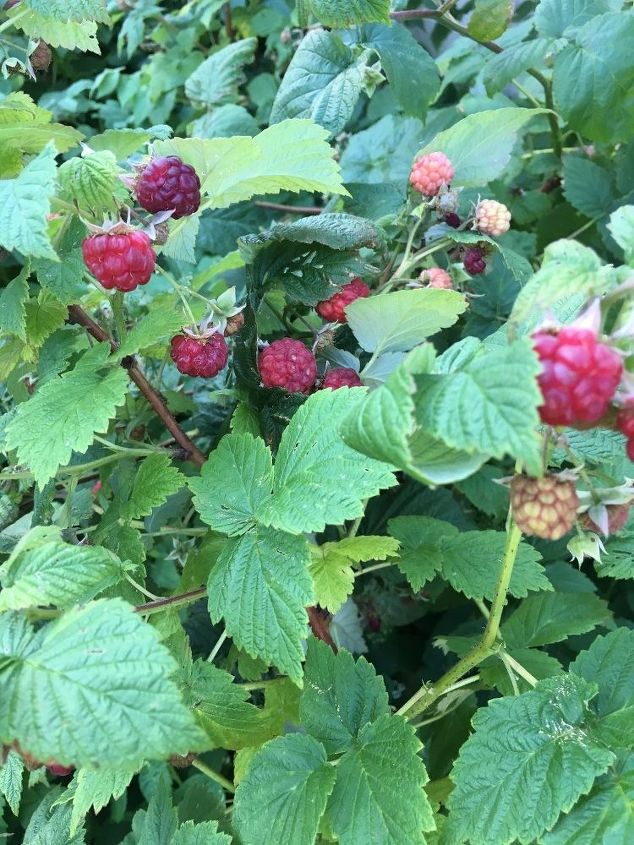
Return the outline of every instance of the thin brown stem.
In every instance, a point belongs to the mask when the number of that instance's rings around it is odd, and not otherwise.
[[[158,599],[135,607],[135,611],[142,614],[150,614],[159,612],[165,609],[171,609],[193,603],[206,596],[207,592],[206,588],[200,588],[181,594]]]
[[[170,411],[161,395],[155,390],[137,366],[133,357],[123,359],[121,363],[128,371],[129,375],[180,447],[187,453],[190,460],[199,467],[205,463],[206,457],[183,431]],[[109,342],[114,352],[118,346],[99,325],[78,305],[70,305],[69,310],[69,317],[71,321],[84,327],[92,337],[101,342]]]

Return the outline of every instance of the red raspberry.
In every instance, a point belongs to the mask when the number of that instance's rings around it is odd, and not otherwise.
[[[596,422],[605,414],[621,379],[623,367],[619,355],[607,345],[600,343],[592,330],[570,326],[563,328],[558,332],[538,331],[532,337],[542,368],[538,381],[543,397],[543,403],[539,410],[542,421],[552,425],[571,425]]]
[[[200,181],[195,169],[186,164],[177,156],[154,158],[142,171],[136,183],[136,194],[138,201],[143,208],[153,213],[174,209],[172,217],[176,219],[192,214],[197,211],[200,205]]]
[[[354,387],[363,385],[357,371],[351,368],[336,368],[329,371],[324,378],[321,385],[321,389],[336,389],[344,387]]]
[[[440,289],[454,289],[453,280],[448,272],[441,268],[436,267],[432,267],[422,271],[419,277],[420,281],[428,284],[428,287]]]
[[[444,222],[451,227],[455,229],[459,228],[461,224],[460,218],[457,213],[450,212],[444,216]]]
[[[347,320],[345,313],[345,308],[354,301],[359,298],[364,298],[370,296],[370,291],[367,285],[358,278],[354,278],[351,282],[345,285],[329,299],[321,302],[317,304],[316,309],[320,316],[329,322],[345,323]]]
[[[432,197],[438,194],[442,186],[450,184],[454,176],[454,169],[450,161],[443,152],[434,152],[420,158],[414,162],[410,175],[410,183],[414,189],[426,196]]]
[[[280,388],[291,392],[308,393],[316,381],[317,371],[316,361],[313,353],[299,341],[291,338],[283,338],[272,343],[261,351],[258,360],[258,367],[263,386],[267,388]]]
[[[621,408],[616,417],[616,428],[620,431],[630,440],[634,439],[634,402],[630,401]]]
[[[228,349],[227,344],[222,334],[215,332],[207,338],[196,338],[181,334],[174,336],[171,341],[171,357],[180,372],[187,375],[207,378],[211,378],[218,374],[226,365],[228,357]]]
[[[478,247],[468,247],[464,253],[463,262],[465,270],[472,275],[478,275],[484,273],[486,269],[486,261],[482,250]]]
[[[630,504],[622,504],[620,505],[609,505],[605,506],[605,510],[608,514],[607,535],[596,522],[595,523],[588,513],[584,513],[579,520],[584,529],[609,536],[611,534],[617,533],[623,529],[629,520],[630,508]]]
[[[146,233],[138,230],[134,230],[121,234],[98,234],[87,237],[83,242],[82,249],[85,264],[94,277],[107,289],[115,288],[120,291],[127,292],[134,290],[137,286],[147,284],[155,268],[156,258],[150,239]]]
[[[72,773],[75,767],[66,767],[56,763],[52,764],[48,764],[46,767],[51,774],[56,777],[65,777]]]

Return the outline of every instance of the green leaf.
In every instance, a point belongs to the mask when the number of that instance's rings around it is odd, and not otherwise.
[[[580,678],[570,675],[540,681],[535,689],[519,696],[494,700],[477,712],[473,720],[474,732],[462,746],[452,773],[455,788],[448,799],[450,843],[469,841],[473,845],[510,845],[516,841],[528,845],[553,826],[562,812],[568,812],[581,795],[589,791],[596,777],[605,772],[614,761],[613,753],[595,741],[588,730],[589,702],[594,693],[593,688]]]
[[[0,293],[0,329],[3,333],[14,334],[26,343],[25,320],[25,303],[29,296],[28,279],[31,267],[27,264],[22,270]]]
[[[346,308],[347,321],[363,349],[376,355],[392,351],[408,351],[442,329],[453,325],[466,308],[466,302],[463,296],[456,291],[427,288],[415,290],[404,290],[356,300]]]
[[[590,593],[581,594],[556,592],[544,593],[526,598],[501,627],[501,631],[504,639],[510,648],[542,646],[565,640],[570,636],[589,632],[596,626],[608,623],[612,616],[605,601]]]
[[[90,20],[109,23],[105,0],[28,0],[29,8],[35,12],[62,21],[75,21]]]
[[[14,815],[18,815],[22,796],[24,764],[22,757],[15,750],[10,750],[7,754],[4,764],[0,772],[0,791],[11,809]]]
[[[616,282],[612,268],[606,267],[593,250],[574,241],[566,240],[558,240],[548,245],[545,249],[541,268],[523,288],[516,299],[511,316],[512,323],[527,323],[529,328],[539,321],[543,320],[544,313],[558,303],[569,299],[574,295],[579,295],[583,301],[604,294]]]
[[[608,228],[612,236],[617,243],[623,250],[628,263],[634,262],[634,204],[621,207],[612,213],[608,224]]]
[[[83,768],[78,771],[74,779],[75,790],[72,799],[73,803],[70,824],[70,834],[73,835],[78,829],[83,819],[91,809],[98,813],[109,804],[111,799],[117,800],[125,793],[135,773],[135,769],[121,769],[102,766],[96,770]]]
[[[332,613],[336,613],[353,590],[354,576],[352,564],[372,560],[384,560],[388,557],[397,554],[399,543],[391,537],[365,535],[345,538],[337,542],[330,542],[317,546],[311,546],[312,557],[310,571],[314,584],[317,602]]]
[[[75,204],[83,214],[90,213],[94,216],[103,216],[108,212],[112,212],[116,209],[115,188],[119,184],[117,163],[114,154],[109,151],[91,153],[85,157],[73,157],[62,164],[59,169],[59,181],[63,199]]]
[[[231,838],[228,834],[218,831],[218,821],[206,821],[195,824],[191,821],[187,821],[181,825],[171,839],[170,845],[231,845]]]
[[[236,98],[238,94],[238,89],[246,80],[243,71],[243,65],[253,62],[257,45],[257,38],[248,38],[234,42],[212,53],[206,60],[202,62],[185,82],[185,92],[188,98],[204,105],[210,108]]]
[[[27,845],[85,845],[85,830],[83,826],[74,836],[70,836],[70,825],[71,809],[69,805],[55,805],[60,796],[58,789],[52,789],[45,796],[30,817],[24,836],[23,842]]]
[[[338,164],[334,160],[325,130],[308,120],[287,120],[268,128],[254,138],[178,139],[155,142],[154,150],[157,155],[177,155],[196,169],[202,184],[202,191],[210,197],[201,208],[223,208],[249,199],[256,194],[274,194],[284,191],[298,192],[304,190],[311,192],[347,194],[341,183]],[[173,225],[171,233],[176,234],[185,224],[182,219]]]
[[[123,576],[123,568],[120,560],[106,549],[100,547],[71,545],[57,540],[53,540],[13,556],[0,567],[0,580],[2,584],[0,595],[0,611],[50,605],[65,608],[81,602],[86,602],[118,582]]]
[[[403,109],[404,113],[423,120],[429,104],[436,98],[440,84],[437,66],[433,59],[404,26],[393,23],[389,26],[381,24],[367,25],[362,28],[360,39],[363,44],[377,52],[394,96]],[[411,84],[415,78],[416,84]]]
[[[172,495],[184,486],[185,478],[172,464],[168,455],[162,454],[153,454],[144,459],[136,473],[130,497],[122,509],[122,516],[129,520],[138,519],[149,515],[153,509],[161,505]]]
[[[262,439],[245,433],[224,436],[203,467],[199,478],[191,478],[188,483],[194,495],[194,504],[204,522],[216,530],[234,536],[242,534],[254,526],[257,518],[256,514],[271,496],[273,484],[273,473],[271,452]]]
[[[328,27],[340,29],[363,23],[376,21],[389,24],[390,20],[389,16],[390,6],[389,0],[310,0],[310,5],[315,16],[321,23]]]
[[[419,753],[421,746],[413,728],[401,717],[385,714],[360,729],[355,745],[342,756],[337,767],[337,779],[328,806],[328,814],[334,832],[340,845],[355,845],[359,843],[380,842],[386,845],[425,845],[424,831],[434,830],[433,813],[423,788],[427,780],[427,775]]]
[[[0,686],[6,706],[0,721],[1,740],[8,744],[15,740],[38,760],[54,759],[62,765],[133,768],[144,760],[163,759],[171,754],[186,754],[193,749],[203,747],[204,737],[183,703],[171,675],[176,669],[176,663],[159,641],[157,632],[136,614],[131,606],[119,599],[96,601],[70,611],[29,637],[24,629],[20,632],[21,640],[4,646],[5,666],[0,675]],[[14,613],[1,616],[3,633],[17,625]]]
[[[308,571],[310,556],[307,541],[302,537],[259,527],[227,543],[211,572],[208,583],[209,611],[214,624],[224,617],[227,633],[239,648],[276,666],[299,685],[302,677],[301,664],[303,657],[302,642],[306,634],[307,615],[305,609],[313,600],[311,580]]]
[[[14,92],[0,102],[0,149],[15,149],[27,154],[37,154],[53,143],[57,152],[62,153],[79,144],[83,135],[76,129],[51,122],[53,116],[50,112],[36,106],[29,96],[21,92]],[[37,172],[44,168],[39,162],[29,176],[29,184],[37,181]],[[46,151],[47,171],[48,173],[50,151]]]
[[[79,302],[81,297],[86,291],[86,283],[83,278],[86,269],[83,259],[81,245],[87,233],[84,224],[75,216],[65,227],[59,239],[56,243],[57,256],[55,260],[41,258],[33,260],[33,268],[42,287],[54,295],[57,300],[65,305]]]
[[[634,114],[629,106],[634,88],[634,67],[628,45],[634,40],[634,16],[630,13],[609,13],[592,17],[574,33],[574,41],[556,57],[553,74],[553,93],[556,109],[568,123],[570,127],[592,140],[614,144],[631,138],[634,131]]]
[[[453,448],[499,457],[510,454],[538,472],[541,465],[540,442],[535,433],[535,428],[539,421],[537,410],[541,397],[536,378],[539,371],[539,365],[529,341],[518,341],[504,348],[483,349],[461,368],[442,376],[423,376],[419,380],[416,398],[417,422],[424,430]]]
[[[490,97],[497,92],[503,90],[513,79],[518,77],[532,67],[540,67],[553,47],[553,42],[546,38],[536,38],[536,39],[507,47],[500,53],[489,58],[484,66],[483,79],[487,92]]]
[[[599,687],[597,707],[600,716],[605,717],[627,708],[631,708],[634,704],[634,630],[619,628],[603,636],[596,637],[589,649],[580,653],[570,666],[570,671],[584,678],[589,682],[597,683]]]
[[[37,300],[31,299],[25,304],[26,333],[29,346],[33,349],[40,347],[50,335],[64,324],[67,316],[67,309],[47,288],[39,291]]]
[[[356,57],[352,50],[334,33],[319,29],[308,32],[296,50],[279,88],[270,116],[270,123],[275,124],[287,118],[310,118],[328,130],[328,134],[335,135],[343,130],[351,116],[363,88],[367,55]]]
[[[557,37],[563,36],[568,29],[578,28],[598,15],[610,10],[610,0],[540,0],[534,16],[534,22],[537,29],[542,35]]]
[[[185,320],[179,312],[165,309],[156,309],[151,311],[139,319],[128,333],[123,342],[116,353],[116,357],[120,359],[152,347],[170,337],[181,329]]]
[[[94,432],[105,432],[116,409],[125,399],[128,381],[127,371],[119,367],[102,370],[110,351],[109,343],[97,344],[84,354],[74,369],[61,377],[52,379],[38,389],[33,397],[19,406],[7,429],[8,448],[17,450],[18,460],[30,469],[41,486],[54,476],[59,467],[67,465],[74,451],[83,452],[92,444]]]
[[[507,107],[468,115],[448,129],[436,135],[433,140],[420,150],[419,155],[441,150],[450,158],[455,170],[455,183],[465,187],[480,187],[501,176],[509,162],[520,129],[530,120],[536,116],[545,113],[545,109],[532,109]]]
[[[545,845],[595,845],[595,843],[629,843],[634,835],[634,755],[628,754],[614,767],[614,771],[598,779],[589,795],[582,797],[569,814],[561,818],[552,831],[545,834],[540,841]]]
[[[388,524],[390,532],[400,543],[402,547],[397,565],[400,571],[405,575],[413,590],[417,593],[441,568],[443,563],[442,542],[444,538],[451,538],[459,535],[458,529],[450,523],[424,516],[400,516],[390,520]]]
[[[480,674],[483,681],[486,685],[496,689],[504,696],[515,695],[517,690],[524,692],[530,691],[532,687],[525,678],[521,677],[511,666],[504,662],[506,654],[513,659],[538,680],[562,674],[562,666],[558,660],[545,652],[531,648],[522,648],[512,649],[508,648],[506,652],[495,655],[487,659],[480,667]],[[515,679],[515,688],[510,678],[511,672]]]
[[[236,791],[233,814],[236,828],[244,845],[279,845],[284,842],[300,845],[313,845],[317,835],[319,823],[335,780],[336,770],[328,765],[324,748],[313,737],[290,734],[271,741],[255,754],[246,774],[240,782]]]
[[[304,680],[305,687],[300,700],[300,714],[302,723],[309,733],[322,743],[329,755],[339,754],[353,746],[362,728],[381,716],[390,713],[387,694],[382,678],[377,675],[373,666],[362,657],[355,661],[351,654],[343,649],[336,656],[328,646],[313,638],[309,638]]]
[[[487,41],[498,38],[505,32],[512,18],[514,9],[512,0],[476,0],[475,7],[468,24],[468,32],[473,38],[479,41]]]
[[[41,39],[54,49],[60,47],[70,50],[77,50],[101,54],[97,37],[97,23],[91,20],[71,21],[64,21],[30,11],[20,9],[16,10],[14,26],[18,29],[35,39]]]
[[[272,497],[262,502],[256,516],[263,524],[296,534],[324,530],[326,524],[342,524],[345,520],[360,517],[363,513],[365,500],[394,485],[396,481],[388,465],[362,455],[342,442],[340,431],[345,418],[363,403],[364,389],[353,388],[339,391],[319,391],[311,396],[294,415],[282,436],[275,464],[273,490]]]
[[[154,133],[150,130],[135,128],[126,128],[122,129],[108,129],[101,133],[90,137],[88,141],[89,147],[95,151],[111,151],[118,162],[122,162],[152,139]]]
[[[50,142],[39,155],[27,164],[18,177],[12,180],[0,180],[0,245],[10,251],[15,249],[27,256],[55,258],[55,254],[49,238],[47,217],[50,213],[50,198],[55,190],[56,183],[55,146]]]
[[[613,180],[609,171],[592,161],[583,157],[569,155],[564,158],[564,193],[568,202],[580,212],[590,218],[606,216],[614,206],[615,200]]]

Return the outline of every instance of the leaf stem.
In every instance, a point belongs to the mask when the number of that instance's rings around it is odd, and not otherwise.
[[[219,637],[208,657],[206,661],[212,663],[220,651],[228,636],[226,628]]]
[[[235,791],[235,787],[229,780],[209,767],[198,758],[193,758],[191,765],[195,767],[204,774],[222,786],[227,791],[234,795]]]
[[[409,720],[426,710],[452,686],[489,656],[497,638],[502,614],[507,598],[507,593],[522,535],[509,512],[507,523],[507,540],[502,562],[485,630],[479,642],[447,672],[437,681],[429,686],[425,685],[397,711],[401,715],[407,713]]]
[[[28,13],[29,9],[24,9],[13,16],[0,25],[0,32],[1,32],[15,25],[16,21],[20,20],[23,17]]]
[[[136,606],[135,611],[142,614],[151,614],[165,610],[169,610],[188,605],[197,601],[203,598],[207,595],[207,589],[203,587],[185,593],[158,599],[148,603]]]

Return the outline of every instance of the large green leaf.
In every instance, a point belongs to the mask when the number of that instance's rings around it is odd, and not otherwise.
[[[544,593],[526,598],[503,625],[501,631],[506,643],[512,648],[541,646],[565,640],[570,636],[588,632],[598,625],[608,623],[611,616],[606,602],[591,593],[563,593],[559,592]]]
[[[387,24],[391,21],[389,17],[390,5],[390,0],[309,0],[313,13],[317,19],[327,27],[338,28],[343,28],[367,22],[379,21]]]
[[[553,826],[562,812],[569,812],[579,797],[590,790],[596,777],[604,773],[614,761],[614,754],[592,737],[587,728],[590,715],[588,704],[594,693],[593,687],[574,675],[542,680],[534,690],[518,696],[494,700],[477,712],[473,720],[474,732],[462,746],[452,773],[455,788],[449,798],[449,835],[446,840],[454,845],[468,841],[472,845],[509,845],[516,842],[528,845]]]
[[[19,462],[25,464],[33,473],[37,482],[42,486],[54,475],[59,467],[67,464],[74,450],[81,453],[92,444],[94,432],[104,432],[116,409],[125,399],[128,377],[126,371],[119,367],[103,369],[110,351],[110,344],[102,343],[86,352],[74,369],[59,378],[52,379],[42,386],[29,401],[20,405],[7,430],[9,449],[16,449]]]
[[[28,5],[30,9],[45,16],[61,21],[73,21],[92,20],[108,24],[109,20],[106,8],[106,0],[28,0]]]
[[[14,92],[0,102],[0,149],[16,149],[28,154],[40,153],[51,141],[58,152],[64,152],[77,145],[84,135],[74,128],[51,122],[52,113],[36,106],[31,98],[22,92]]]
[[[71,836],[76,832],[87,813],[92,809],[97,813],[107,806],[111,799],[118,799],[124,794],[135,773],[135,769],[102,766],[97,769],[91,769],[83,768],[78,771],[74,779],[75,790],[72,799],[73,804],[70,823],[70,830]]]
[[[97,37],[97,22],[92,20],[64,21],[33,12],[20,9],[15,11],[16,20],[14,25],[28,35],[35,39],[42,39],[51,47],[60,47],[70,50],[77,50],[101,54]]]
[[[307,615],[305,607],[313,601],[312,583],[308,571],[310,554],[307,542],[303,537],[257,526],[249,532],[227,544],[213,567],[208,581],[209,611],[213,622],[218,622],[223,616],[227,632],[238,646],[254,657],[261,657],[269,664],[273,663],[297,683],[301,685],[302,642],[306,634]]]
[[[290,734],[271,741],[255,754],[245,777],[241,780],[236,792],[234,806],[234,818],[237,830],[244,845],[278,845],[285,843],[296,845],[313,845],[328,797],[332,791],[336,773],[335,769],[328,765],[324,748],[313,737]]]
[[[154,508],[162,504],[172,495],[184,486],[185,478],[173,465],[167,454],[153,454],[144,459],[140,465],[135,476],[129,499],[122,508],[122,515],[129,520],[138,519],[149,515]]]
[[[335,135],[343,129],[351,116],[363,87],[364,73],[368,58],[364,55],[356,57],[352,50],[334,33],[319,29],[307,33],[297,49],[280,85],[271,113],[270,122],[275,124],[287,118],[311,118],[326,129],[329,134]]]
[[[609,0],[540,0],[534,15],[534,23],[540,34],[557,38],[564,35],[568,29],[573,29],[581,26],[596,16],[608,11],[616,5]]]
[[[513,79],[522,75],[528,68],[541,66],[546,57],[553,48],[553,41],[547,38],[537,38],[532,40],[513,45],[506,48],[501,52],[488,58],[483,71],[483,79],[489,96],[504,89]]]
[[[192,100],[202,103],[210,108],[237,97],[238,87],[246,81],[243,71],[243,65],[253,62],[257,43],[257,38],[247,38],[235,42],[213,53],[197,67],[195,71],[185,82],[185,93]]]
[[[564,158],[564,191],[566,198],[575,208],[588,217],[594,218],[606,216],[614,206],[615,198],[613,180],[611,175],[607,169],[586,158],[571,155]]]
[[[147,624],[121,599],[97,601],[69,611],[62,617],[34,633],[16,625],[16,615],[7,613],[1,617],[3,666],[0,676],[0,686],[5,704],[0,719],[0,736],[7,745],[17,739],[22,748],[40,760],[53,759],[64,765],[133,767],[148,759],[163,759],[171,754],[185,754],[204,745],[204,737],[182,700],[171,675],[176,671],[176,663],[159,641],[157,632]]]
[[[454,166],[456,184],[466,187],[480,187],[501,176],[509,162],[520,129],[532,118],[545,112],[545,109],[529,109],[506,107],[498,109],[471,114],[438,135],[419,152],[420,155],[440,150],[448,156]]]

